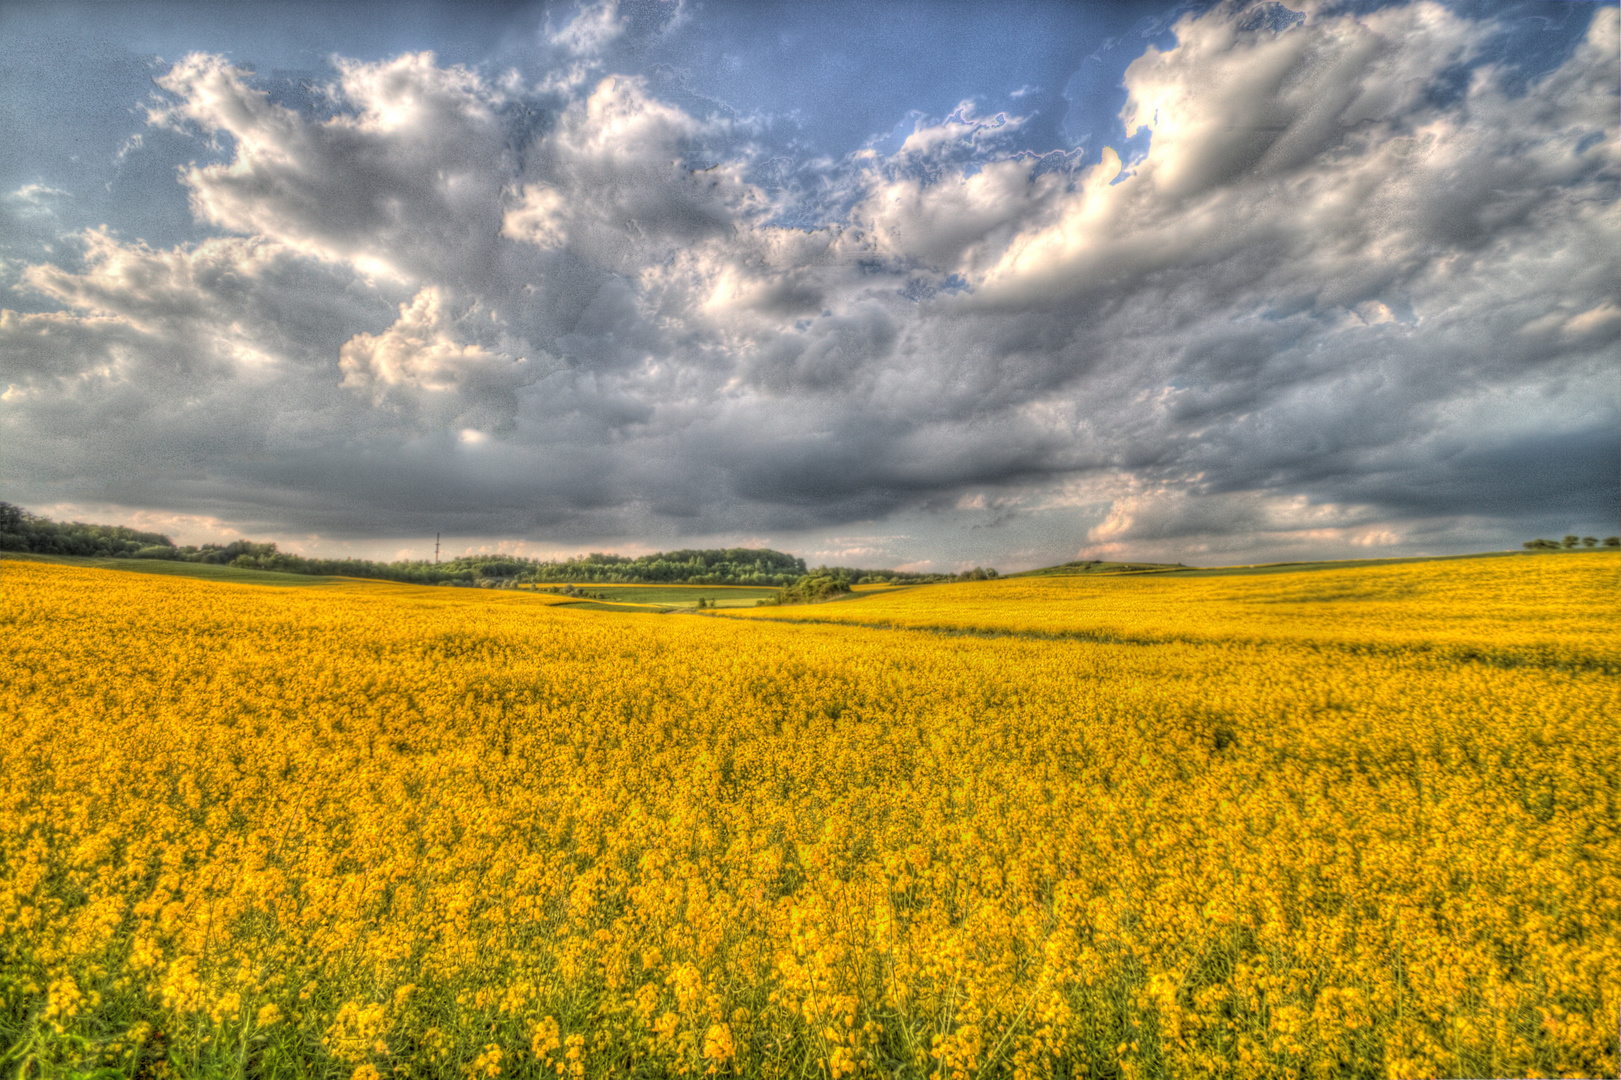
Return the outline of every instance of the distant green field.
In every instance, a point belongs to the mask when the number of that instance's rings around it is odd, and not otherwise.
[[[190,577],[223,582],[287,586],[323,585],[345,579],[323,576],[243,569],[220,565],[152,559],[128,559],[64,556],[15,552],[5,552],[0,558],[6,561],[51,563],[91,568],[101,568],[162,575]]]
[[[758,599],[776,596],[777,589],[731,586],[672,585],[616,585],[589,583],[582,583],[574,586],[583,592],[602,595],[611,601],[635,604],[651,604],[672,607],[695,607],[700,598],[710,601],[715,607],[753,607]],[[562,586],[541,586],[542,589]]]
[[[566,608],[570,610],[582,610],[624,614],[664,614],[671,608],[647,605],[638,606],[627,603],[615,603],[590,600],[582,600],[553,605],[558,608]]]

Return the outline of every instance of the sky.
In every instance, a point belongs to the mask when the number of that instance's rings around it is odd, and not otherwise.
[[[155,528],[186,544],[249,537],[307,554],[424,559],[441,533],[446,551],[553,555],[766,545],[830,565],[1005,572],[1081,558],[1154,559],[1199,565],[1495,551],[1541,536],[1616,534],[1621,484],[1621,68],[1615,3],[818,2],[374,3],[6,2],[0,21],[0,498],[48,516]]]

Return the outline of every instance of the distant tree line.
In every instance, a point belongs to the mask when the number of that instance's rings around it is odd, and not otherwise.
[[[0,550],[54,555],[169,560],[302,574],[358,577],[414,583],[496,588],[555,583],[736,585],[792,590],[809,578],[825,582],[793,592],[790,603],[848,592],[852,583],[925,583],[996,578],[997,571],[977,568],[962,574],[932,575],[896,571],[822,567],[809,571],[804,559],[773,550],[740,548],[673,551],[637,557],[598,553],[562,560],[540,560],[504,555],[459,556],[439,563],[425,560],[384,563],[358,559],[311,558],[278,551],[276,544],[239,540],[224,545],[178,546],[168,536],[121,527],[56,521],[0,501]]]
[[[46,554],[100,557],[133,557],[142,550],[156,546],[173,546],[167,537],[120,526],[89,525],[82,523],[60,523],[34,514],[8,503],[0,502],[0,551],[32,552]]]
[[[537,585],[529,586],[535,591],[556,595],[595,600],[610,600],[609,594],[579,589],[570,583],[570,585],[541,587]],[[704,603],[700,600],[700,606]]]
[[[1591,549],[1600,546],[1607,548],[1621,548],[1621,536],[1611,536],[1600,540],[1591,536],[1582,537],[1572,534],[1567,534],[1559,541],[1540,538],[1524,542],[1523,547],[1530,551],[1559,550],[1568,550],[1582,547]]]
[[[854,585],[873,583],[898,584],[917,584],[993,580],[999,576],[997,570],[977,567],[959,574],[930,575],[888,571],[876,573],[846,568],[829,568],[824,566],[808,572],[794,583],[779,590],[774,597],[758,601],[756,606],[773,606],[812,603],[835,598],[852,592]]]
[[[515,563],[513,575],[523,581],[619,584],[664,584],[738,585],[762,587],[779,587],[796,581],[806,573],[805,560],[771,549],[733,549],[685,550],[635,557],[597,553],[560,561],[521,561],[521,567]]]

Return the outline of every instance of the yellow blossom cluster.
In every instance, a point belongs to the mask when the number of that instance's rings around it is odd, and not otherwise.
[[[470,1078],[639,1076],[866,1077],[1613,1075],[1621,967],[1621,638],[1614,625],[1616,557],[1499,559],[1212,579],[1030,579],[933,586],[800,609],[871,626],[569,610],[524,594],[358,583],[286,589],[7,561],[0,618],[0,1068],[19,1076],[90,1074]]]

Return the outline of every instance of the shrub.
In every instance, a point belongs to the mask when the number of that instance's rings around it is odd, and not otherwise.
[[[778,602],[787,604],[816,602],[851,592],[851,586],[848,579],[841,575],[835,575],[818,572],[801,580],[778,593]]]

